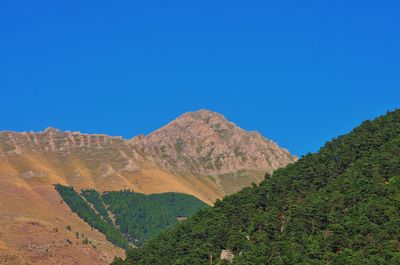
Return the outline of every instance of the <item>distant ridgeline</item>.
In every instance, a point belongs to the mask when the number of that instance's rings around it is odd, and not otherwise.
[[[143,247],[129,252],[126,260],[116,259],[113,264],[133,265],[224,264],[250,264],[254,265],[273,264],[400,264],[400,109],[371,121],[367,121],[349,133],[329,142],[315,154],[308,154],[295,163],[276,171],[259,185],[247,188],[216,203],[214,207],[199,211],[186,221],[162,233],[156,238],[145,243]]]
[[[107,239],[115,245],[128,250],[130,243],[140,247],[147,240],[156,236],[162,231],[178,223],[178,219],[184,219],[199,210],[208,207],[205,203],[190,195],[175,193],[164,193],[148,195],[137,193],[127,190],[106,192],[101,195],[93,189],[82,190],[80,194],[71,187],[58,184],[54,186],[58,192],[71,209],[74,212],[82,219],[92,227],[98,230],[105,235]]]

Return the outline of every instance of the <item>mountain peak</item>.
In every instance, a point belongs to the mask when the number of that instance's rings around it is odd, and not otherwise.
[[[131,143],[151,157],[162,157],[158,163],[171,170],[183,172],[195,172],[201,175],[217,175],[235,172],[239,170],[256,170],[272,172],[273,170],[296,160],[296,158],[290,155],[288,151],[280,147],[257,132],[249,132],[240,128],[235,124],[227,120],[223,115],[212,111],[202,109],[197,111],[185,113],[163,127],[145,136],[136,137],[131,140]]]
[[[210,110],[205,109],[201,109],[196,111],[191,112],[187,112],[181,115],[178,119],[180,118],[187,117],[191,118],[196,119],[206,120],[212,117],[218,117],[225,120],[227,119],[221,114]]]
[[[201,122],[205,124],[209,124],[211,122],[210,121],[221,123],[230,123],[223,115],[216,112],[204,109],[202,109],[195,111],[191,112],[187,112],[179,116],[168,125],[179,123],[183,124],[186,123]]]
[[[216,112],[204,109],[201,109],[196,111],[191,112],[187,112],[179,116],[168,124],[153,132],[148,135],[147,138],[151,138],[158,137],[162,135],[166,137],[172,136],[172,137],[185,134],[189,134],[193,137],[198,138],[203,138],[223,136],[222,134],[227,136],[237,130],[244,131],[235,124],[227,120],[223,115]]]

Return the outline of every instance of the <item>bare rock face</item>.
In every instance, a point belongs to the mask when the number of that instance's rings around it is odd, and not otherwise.
[[[173,171],[189,172],[201,175],[208,175],[215,176],[223,174],[232,173],[242,170],[251,171],[257,171],[259,170],[270,173],[274,170],[284,166],[296,160],[288,151],[280,147],[275,143],[265,138],[257,132],[251,132],[245,131],[234,124],[228,121],[221,115],[217,113],[205,110],[187,113],[179,117],[171,123],[147,136],[141,136],[133,138],[130,142],[136,149],[155,160],[157,164]]]

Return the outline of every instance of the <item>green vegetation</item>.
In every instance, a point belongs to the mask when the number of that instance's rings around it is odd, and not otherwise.
[[[149,197],[143,194],[130,192],[131,191],[124,191],[120,192],[108,192],[103,195],[104,202],[109,205],[109,210],[114,214],[116,222],[122,232],[127,235],[130,241],[135,241],[138,246],[147,239],[152,238],[166,228],[177,223],[176,217],[173,212],[159,203],[150,199]]]
[[[116,223],[124,234],[128,237],[131,242],[135,241],[136,245],[140,245],[146,240],[154,237],[167,228],[178,223],[177,217],[183,216],[185,217],[190,216],[197,211],[208,206],[191,195],[172,193],[166,193],[146,195],[129,191],[119,191],[117,192],[105,192],[102,197],[104,202],[109,206],[109,210],[113,213],[116,219]]]
[[[105,208],[102,200],[99,194],[96,190],[92,189],[81,190],[82,197],[83,195],[87,201],[92,204],[96,211],[102,216],[103,220],[104,220],[109,223],[112,224],[112,221],[109,216],[106,209]]]
[[[116,245],[126,249],[129,247],[129,243],[133,243],[138,246],[142,245],[144,241],[154,237],[167,228],[178,223],[177,217],[187,217],[191,215],[195,212],[208,206],[194,197],[189,195],[174,193],[166,193],[146,195],[126,190],[120,191],[107,192],[101,195],[94,189],[82,190],[81,194],[86,200],[86,201],[71,187],[63,186],[58,184],[54,186],[63,199],[76,214],[90,225],[106,235],[107,239]],[[115,217],[115,226],[108,214],[107,209],[113,213]],[[76,231],[76,237],[79,238],[79,233]]]
[[[328,142],[318,153],[305,155],[297,162],[275,172],[258,186],[254,185],[215,203],[215,207],[201,210],[186,221],[162,233],[156,238],[145,243],[143,248],[130,251],[125,261],[116,260],[114,264],[123,265],[228,264],[218,258],[222,250],[231,250],[235,255],[233,264],[248,265],[277,264],[338,264],[400,264],[400,111],[398,110],[372,121],[367,121],[348,134]]]
[[[98,230],[105,235],[108,240],[117,246],[128,249],[129,245],[120,231],[113,225],[103,220],[86,202],[74,189],[73,187],[69,187],[58,184],[56,184],[55,187],[58,192],[71,209],[75,213],[92,227]]]
[[[195,197],[191,195],[182,194],[178,193],[168,192],[169,193],[152,194],[148,196],[150,200],[155,201],[162,205],[162,206],[167,208],[173,213],[175,217],[187,217],[192,215],[196,212],[204,208],[208,207],[207,205]]]

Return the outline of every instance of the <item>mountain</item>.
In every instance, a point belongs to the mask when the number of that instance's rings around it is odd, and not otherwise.
[[[116,248],[100,233],[81,220],[65,203],[61,203],[61,198],[54,188],[54,184],[71,186],[79,191],[83,189],[94,189],[99,192],[115,191],[127,189],[146,194],[169,192],[183,193],[195,196],[208,204],[213,204],[215,200],[264,179],[264,175],[294,162],[296,158],[273,142],[264,138],[259,133],[244,131],[215,112],[201,110],[194,112],[186,113],[162,128],[146,136],[141,135],[128,140],[122,138],[99,134],[87,134],[48,128],[42,132],[20,132],[6,131],[0,132],[0,263],[19,264],[24,262],[50,264],[64,260],[65,264],[83,263],[87,260],[93,260],[100,264],[107,264],[115,255],[123,256],[122,249]],[[87,235],[91,241],[97,243],[95,249],[74,238],[76,233]],[[31,235],[27,235],[24,231],[30,231]]]
[[[308,154],[295,163],[278,170],[258,185],[254,185],[216,202],[214,207],[200,211],[191,218],[175,227],[162,233],[159,237],[146,243],[143,248],[132,250],[125,261],[117,258],[113,264],[117,265],[212,264],[343,264],[400,264],[400,110],[396,110],[374,120],[365,122],[346,135],[337,138],[329,142],[315,154]]]
[[[135,146],[137,150],[141,150],[145,155],[156,159],[155,163],[173,171],[194,173],[198,175],[208,176],[217,176],[223,174],[228,174],[242,170],[254,171],[271,172],[276,169],[286,165],[290,162],[294,161],[294,157],[290,155],[288,151],[279,147],[273,142],[266,139],[258,132],[248,132],[243,130],[227,120],[220,114],[204,110],[186,113],[162,128],[146,136],[139,136],[132,139],[131,143]],[[226,190],[226,186],[222,184],[222,188]]]
[[[273,142],[266,139],[257,132],[247,132],[228,121],[220,114],[204,110],[186,113],[169,124],[147,136],[137,136],[130,140],[105,135],[85,134],[78,132],[65,132],[49,127],[43,132],[36,133],[30,132],[19,133],[6,131],[0,133],[0,163],[16,171],[13,173],[28,182],[34,181],[67,184],[81,188],[96,188],[101,191],[128,188],[139,192],[150,193],[173,191],[191,194],[210,204],[226,194],[230,194],[263,179],[266,172],[270,173],[274,170],[295,161],[296,158]]]

